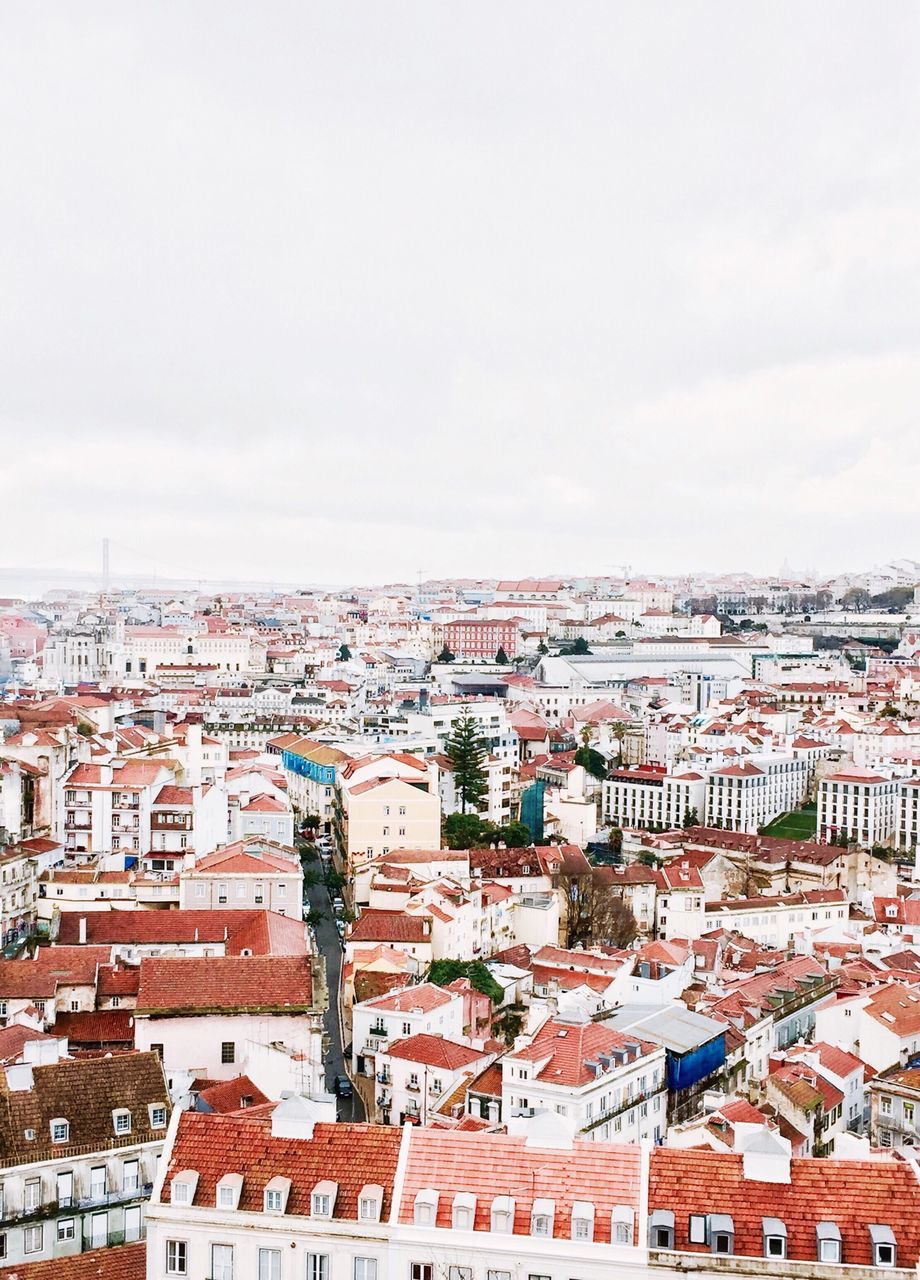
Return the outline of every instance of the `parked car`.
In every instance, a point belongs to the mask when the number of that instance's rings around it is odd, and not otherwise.
[[[353,1093],[353,1087],[351,1081],[347,1075],[342,1074],[335,1077],[334,1084],[334,1091],[339,1097],[346,1098],[352,1097]]]

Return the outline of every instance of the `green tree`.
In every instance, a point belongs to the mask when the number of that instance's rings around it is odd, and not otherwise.
[[[489,996],[495,1006],[500,1004],[504,997],[503,990],[493,977],[484,963],[480,961],[466,961],[450,959],[441,959],[433,962],[428,973],[428,980],[435,984],[443,987],[460,977],[467,977],[474,989]]]
[[[898,718],[899,714],[898,710],[890,703],[887,703],[880,713],[879,713],[881,717],[892,718]]]
[[[617,742],[617,757],[618,761],[622,761],[623,749],[623,743],[628,731],[625,721],[617,720],[610,725],[610,731],[611,737]]]
[[[623,834],[622,829],[617,826],[611,826],[608,832],[607,842],[612,853],[618,855],[622,852]]]
[[[843,595],[841,599],[841,603],[845,609],[850,609],[860,613],[866,611],[872,601],[868,591],[863,588],[857,587],[850,587]]]
[[[445,750],[452,767],[455,793],[460,801],[461,813],[466,813],[469,807],[475,810],[480,808],[488,792],[487,776],[485,766],[487,752],[478,723],[468,712],[464,711],[463,715],[455,721],[452,734],[446,739]]]
[[[502,665],[507,665],[509,661],[508,656],[503,646],[499,646],[495,656],[495,663]]]
[[[351,650],[346,643],[342,643],[338,651],[338,660],[342,662],[346,662],[350,660],[352,656]]]
[[[465,814],[457,812],[447,816],[443,823],[443,836],[449,849],[469,849],[485,844],[484,833],[490,825],[482,821],[478,814]]]
[[[590,655],[592,651],[589,646],[587,640],[583,637],[578,637],[571,645],[564,648],[560,651],[563,656],[579,656]]]
[[[445,643],[442,649],[436,660],[439,663],[450,663],[454,662],[456,656]]]
[[[599,779],[605,779],[608,771],[606,761],[600,752],[588,746],[583,746],[575,752],[575,763],[584,767],[588,773]]]
[[[308,925],[314,928],[321,922],[327,918],[327,913],[314,908],[309,911],[307,917],[307,921]]]
[[[688,807],[684,815],[683,824],[684,828],[689,828],[698,825],[699,821],[698,812],[696,807]]]
[[[545,642],[541,640],[538,646],[537,651],[540,655],[545,655],[549,653],[548,647]]]
[[[641,850],[636,859],[638,863],[655,869],[659,864],[659,860],[653,852],[649,850]]]

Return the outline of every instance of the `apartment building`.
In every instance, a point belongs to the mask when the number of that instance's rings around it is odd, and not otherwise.
[[[648,763],[612,770],[603,784],[603,820],[605,824],[633,828],[676,828],[684,825],[689,815],[702,816],[705,810],[707,782],[703,774],[691,768],[669,770],[666,766]]]
[[[458,1088],[485,1069],[494,1058],[494,1054],[438,1036],[422,1033],[390,1043],[375,1055],[376,1077],[376,1118],[381,1124],[426,1123],[456,1094]],[[462,1093],[457,1101],[458,1113],[463,1113]]]
[[[255,837],[250,837],[217,850],[179,873],[179,907],[199,910],[261,908],[298,920],[303,919],[303,868],[297,853],[292,847]]]
[[[507,1052],[500,1061],[502,1076],[502,1117],[506,1123],[514,1117],[532,1118],[546,1111],[564,1118],[573,1132],[594,1142],[660,1140],[666,1128],[667,1087],[664,1048],[594,1022],[577,1023],[551,1017],[529,1043]]]
[[[144,1235],[146,1203],[154,1182],[172,1108],[161,1063],[154,1053],[33,1062],[26,1057],[2,1069],[4,1104],[0,1118],[0,1255],[7,1266],[65,1257],[87,1250],[139,1239]]]
[[[387,1052],[391,1043],[421,1035],[440,1036],[455,1042],[462,1042],[467,1038],[464,1033],[464,1001],[461,993],[428,982],[393,990],[381,996],[357,1003],[352,1007],[352,1068],[355,1073],[374,1075],[376,1071],[376,1056]]]
[[[898,827],[899,811],[899,783],[878,773],[852,768],[829,774],[822,779],[818,788],[817,834],[820,842],[835,842],[842,838],[866,847],[891,844]]]
[[[751,756],[716,770],[708,777],[705,821],[708,826],[721,827],[729,831],[756,832],[782,813],[797,808],[805,798],[809,779],[809,763],[790,755],[777,754]]]
[[[107,764],[78,764],[64,780],[64,808],[58,815],[60,825],[55,834],[68,851],[137,853],[151,849],[152,819],[154,799],[165,785],[174,781],[174,772],[161,760],[113,759]]]
[[[645,1155],[638,1145],[593,1144],[564,1136],[558,1128],[528,1135],[410,1126],[397,1128],[322,1123],[305,1100],[291,1097],[260,1116],[183,1113],[176,1117],[148,1214],[148,1280],[201,1276],[296,1280],[535,1280],[541,1277],[636,1280],[687,1276],[837,1279],[843,1266],[862,1278],[913,1275],[920,1252],[918,1183],[908,1162],[887,1158],[861,1161],[791,1160],[788,1142],[758,1125],[740,1135],[732,1153],[659,1147]]]
[[[351,762],[342,770],[339,778],[333,828],[339,854],[346,865],[351,866],[356,855],[376,856],[398,849],[437,849],[441,842],[441,808],[438,788],[437,767],[416,756],[401,754],[367,758]]]

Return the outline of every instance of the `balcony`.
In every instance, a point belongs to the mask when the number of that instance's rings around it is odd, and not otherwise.
[[[420,1085],[416,1082],[417,1083],[408,1082],[405,1087],[407,1092],[420,1093]]]
[[[383,1070],[385,1071],[378,1072],[376,1076],[377,1082],[383,1085],[387,1085],[392,1083],[392,1078],[388,1070]]]
[[[132,1201],[149,1198],[152,1192],[153,1183],[147,1183],[115,1191],[101,1191],[83,1196],[74,1196],[45,1201],[37,1205],[15,1211],[8,1206],[4,1206],[2,1220],[4,1225],[56,1218],[60,1215],[88,1209],[95,1210],[131,1203]],[[99,1149],[92,1146],[91,1151]]]

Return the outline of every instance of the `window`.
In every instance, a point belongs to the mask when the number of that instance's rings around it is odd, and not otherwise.
[[[550,1231],[550,1218],[546,1215],[534,1215],[532,1222],[532,1234],[535,1236],[548,1236]]]
[[[688,1233],[689,1242],[703,1244],[706,1242],[707,1229],[707,1220],[706,1215],[695,1214],[691,1214],[689,1218]]]
[[[326,1217],[330,1216],[331,1210],[331,1202],[329,1194],[314,1194],[312,1197],[312,1215],[319,1217]]]
[[[880,1100],[880,1107],[882,1115],[892,1115],[892,1100],[890,1096],[882,1096]]]
[[[869,1231],[872,1244],[873,1262],[875,1266],[882,1268],[892,1268],[896,1266],[896,1241],[890,1226],[879,1224],[869,1224]]]
[[[378,1218],[378,1200],[374,1197],[361,1197],[359,1203],[359,1218],[365,1220],[376,1221]]]
[[[259,1248],[259,1259],[258,1280],[281,1280],[281,1251],[275,1249]]]
[[[43,1245],[43,1229],[42,1225],[26,1227],[24,1234],[24,1253],[28,1254],[41,1252]]]
[[[24,1196],[24,1207],[27,1212],[38,1208],[41,1202],[41,1179],[29,1179],[25,1181]]]
[[[152,1043],[150,1047],[151,1052],[155,1052],[162,1062],[164,1054],[164,1045],[161,1043]],[[165,1118],[164,1123],[165,1125]]]
[[[235,1061],[235,1042],[222,1042],[221,1049],[221,1060],[222,1064],[233,1064]]]
[[[905,1102],[903,1104],[903,1116],[905,1123],[912,1124],[914,1123],[914,1116],[915,1112],[913,1103]]]
[[[674,1245],[674,1215],[672,1211],[666,1210],[654,1210],[650,1216],[649,1230],[650,1234],[650,1247],[660,1249],[672,1249]]]
[[[282,1212],[283,1204],[283,1199],[282,1192],[277,1189],[266,1189],[265,1194],[265,1210],[268,1212]]]
[[[51,1137],[53,1143],[66,1143],[69,1138],[69,1122],[65,1119],[55,1119],[51,1121]]]
[[[835,1222],[818,1222],[816,1230],[818,1249],[818,1261],[822,1263],[840,1263],[842,1259],[842,1240],[840,1231]]]
[[[195,887],[195,896],[199,899],[204,899],[206,896],[206,891],[207,887],[205,883],[197,883]]]
[[[592,1225],[589,1219],[585,1218],[574,1218],[572,1224],[572,1238],[576,1240],[592,1240]]]
[[[7,1256],[7,1236],[5,1232],[0,1232],[0,1260],[4,1260]]]
[[[58,1242],[65,1241],[75,1240],[75,1219],[59,1219],[57,1222],[57,1238]]]
[[[187,1245],[186,1241],[166,1240],[166,1275],[187,1275]]]
[[[151,1128],[157,1129],[165,1127],[167,1122],[167,1110],[165,1106],[153,1106],[150,1110],[150,1118]]]
[[[402,1033],[405,1037],[411,1035],[411,1023],[404,1021],[402,1024]]]
[[[116,1135],[123,1135],[130,1134],[132,1126],[130,1111],[122,1109],[113,1112],[114,1127]]]
[[[353,1276],[353,1280],[377,1280],[377,1260],[373,1258],[355,1257],[354,1261]]]
[[[763,1218],[764,1257],[782,1259],[786,1257],[786,1248],[787,1238],[785,1225],[781,1220],[774,1218]]]
[[[226,1244],[211,1244],[211,1280],[233,1280],[233,1246]]]
[[[473,1280],[473,1268],[468,1266],[450,1265],[448,1272],[448,1280]]]
[[[434,1269],[432,1263],[412,1263],[410,1267],[410,1280],[434,1280]]]
[[[126,1242],[138,1241],[141,1237],[141,1211],[140,1206],[127,1206],[124,1211],[124,1234]]]
[[[137,1159],[131,1160],[126,1160],[123,1165],[123,1190],[127,1192],[139,1190],[139,1163]]]
[[[188,1183],[174,1180],[172,1184],[171,1195],[171,1203],[178,1204],[189,1204],[191,1201],[190,1186]]]
[[[329,1259],[328,1255],[312,1254],[307,1254],[307,1263],[306,1280],[328,1280],[329,1268]]]

